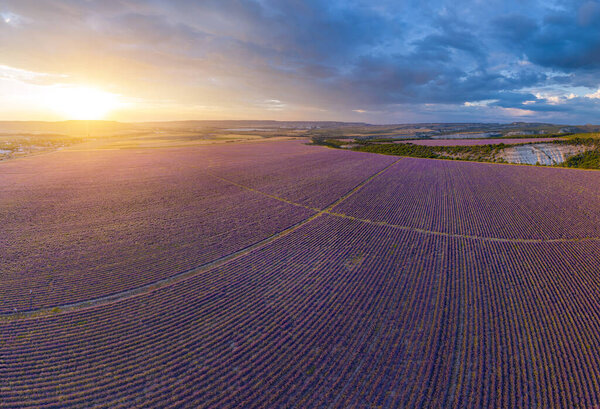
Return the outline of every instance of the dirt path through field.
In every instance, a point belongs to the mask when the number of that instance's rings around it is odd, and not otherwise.
[[[113,303],[141,295],[186,279],[219,266],[243,256],[253,251],[261,248],[281,238],[286,236],[319,217],[325,214],[329,214],[332,209],[357,192],[374,179],[381,175],[401,160],[400,158],[376,173],[367,178],[347,193],[322,210],[307,207],[317,213],[306,219],[262,240],[235,252],[212,261],[185,271],[174,276],[135,288],[110,295],[84,301],[28,311],[2,315],[0,317],[0,321],[8,321],[16,319],[33,318],[84,309]],[[306,207],[286,200],[251,188],[236,184],[247,189],[297,206]],[[234,183],[223,178],[218,179],[232,183]]]

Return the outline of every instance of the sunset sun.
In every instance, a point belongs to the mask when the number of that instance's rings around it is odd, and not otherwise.
[[[103,119],[112,111],[120,105],[119,96],[93,88],[79,86],[74,87],[58,87],[51,93],[49,103],[52,105],[53,109],[66,118],[73,120],[96,120]]]

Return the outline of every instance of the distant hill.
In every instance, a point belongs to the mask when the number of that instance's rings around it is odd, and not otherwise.
[[[62,121],[54,122],[32,121],[0,121],[0,134],[18,133],[23,134],[35,134],[46,133],[72,135],[84,135],[90,132],[96,135],[117,133],[134,131],[163,130],[197,131],[211,129],[231,129],[237,131],[252,131],[286,129],[322,130],[343,129],[343,133],[353,133],[357,135],[374,136],[385,134],[395,136],[409,135],[426,136],[466,132],[497,132],[505,135],[520,134],[543,134],[566,133],[600,132],[600,125],[577,125],[515,122],[506,124],[494,123],[424,123],[375,125],[366,123],[354,122],[324,121],[284,121],[262,120],[190,120],[188,121],[163,121],[130,123],[111,121]]]

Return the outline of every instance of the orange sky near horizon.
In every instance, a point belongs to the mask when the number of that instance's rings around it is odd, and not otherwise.
[[[3,65],[0,65],[0,120],[39,120],[50,121],[73,120],[102,120],[137,121],[204,119],[254,119],[258,116],[282,119],[295,119],[284,114],[280,101],[274,100],[263,101],[265,105],[240,107],[236,109],[192,103],[182,103],[175,100],[160,100],[146,99],[118,93],[119,87],[114,84],[108,86],[76,81],[72,83],[69,76],[35,72]]]

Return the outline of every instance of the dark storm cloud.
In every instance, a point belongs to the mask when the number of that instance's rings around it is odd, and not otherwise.
[[[579,5],[574,3],[569,9],[551,12],[547,14],[537,22],[530,17],[519,15],[508,15],[497,18],[494,22],[499,38],[504,39],[506,47],[513,47],[527,57],[530,61],[543,67],[557,69],[569,72],[573,70],[600,69],[600,3],[590,1]]]
[[[0,0],[0,12],[12,16],[12,23],[0,24],[0,65],[65,76],[74,82],[89,77],[145,98],[162,97],[187,103],[201,103],[199,95],[222,106],[254,105],[260,110],[269,99],[281,101],[281,112],[305,109],[343,119],[370,119],[368,112],[384,112],[386,121],[403,120],[396,116],[397,106],[412,106],[415,112],[426,104],[428,115],[435,116],[435,104],[440,105],[438,121],[454,117],[450,111],[471,113],[468,107],[480,107],[472,113],[484,117],[510,118],[515,109],[530,112],[552,112],[587,122],[597,108],[597,99],[586,97],[600,87],[600,3],[589,1],[491,1],[481,2],[463,0],[426,2],[290,0],[148,0],[60,1]],[[564,98],[579,86],[579,96]]]

